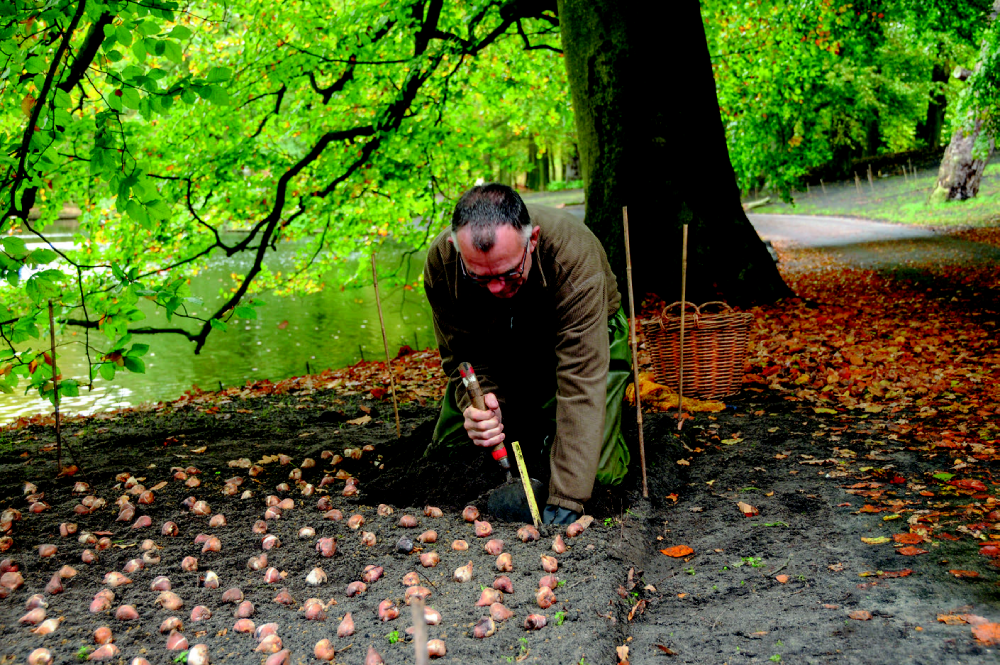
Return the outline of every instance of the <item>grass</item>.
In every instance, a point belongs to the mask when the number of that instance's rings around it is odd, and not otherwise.
[[[936,184],[937,169],[927,169],[905,179],[902,175],[885,176],[875,179],[873,188],[864,177],[859,192],[853,181],[825,184],[826,194],[818,187],[811,187],[808,192],[795,192],[793,204],[777,203],[758,208],[753,211],[768,214],[787,214],[845,216],[905,224],[945,227],[997,225],[1000,221],[1000,163],[987,165],[978,195],[972,200],[935,204],[928,201]]]

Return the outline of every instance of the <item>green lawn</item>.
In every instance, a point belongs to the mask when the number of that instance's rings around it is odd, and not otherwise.
[[[856,217],[897,223],[953,227],[958,226],[993,226],[1000,223],[1000,164],[991,164],[987,167],[978,196],[968,201],[933,204],[928,201],[936,180],[936,169],[918,171],[915,177],[896,175],[874,179],[873,188],[865,178],[861,180],[860,193],[854,182],[840,182],[825,185],[825,195],[820,187],[811,187],[808,192],[795,192],[793,204],[777,203],[757,208],[753,212],[777,214],[807,214]]]

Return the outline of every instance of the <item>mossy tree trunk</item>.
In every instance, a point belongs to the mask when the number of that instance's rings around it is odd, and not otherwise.
[[[968,117],[967,127],[959,127],[953,134],[941,162],[935,189],[931,196],[933,202],[958,201],[974,198],[978,192],[986,166],[993,155],[995,147],[995,140],[993,136],[983,134],[983,121],[981,117],[975,117],[974,112]],[[964,81],[975,73],[979,72],[987,58],[996,57],[990,51],[988,40],[984,40],[975,72],[960,68],[956,71],[955,76]],[[989,18],[990,23],[994,22],[1000,12],[1000,0],[995,0]]]
[[[626,296],[622,206],[628,205],[633,272],[636,295],[652,291],[669,302],[680,298],[681,226],[689,223],[688,298],[694,301],[722,298],[739,305],[772,301],[790,294],[765,247],[743,212],[720,116],[715,86],[698,0],[679,0],[669,3],[619,3],[612,0],[558,0],[562,41],[573,99],[580,156],[587,201],[587,223],[602,240],[620,284],[620,291]]]

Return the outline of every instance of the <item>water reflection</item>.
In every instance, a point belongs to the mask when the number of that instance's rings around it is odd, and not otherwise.
[[[144,376],[120,371],[112,384],[96,378],[92,392],[82,387],[80,397],[63,399],[62,411],[69,414],[85,414],[153,401],[175,399],[195,385],[207,390],[262,379],[277,380],[329,368],[343,367],[364,358],[372,361],[385,357],[373,287],[349,289],[330,288],[315,294],[291,297],[263,296],[267,305],[257,308],[257,320],[230,320],[228,332],[213,331],[199,356],[193,353],[194,344],[179,335],[136,336],[138,341],[150,343]],[[421,288],[411,290],[380,284],[387,336],[392,354],[404,343],[419,349],[434,345],[432,315]],[[231,272],[244,273],[250,262],[242,257],[221,258],[191,282],[192,294],[205,302],[202,313],[213,311],[220,301],[219,290],[231,286]],[[68,329],[58,342],[60,371],[64,377],[88,381],[83,330]],[[0,400],[0,423],[8,423],[20,416],[51,412],[51,405],[33,393],[5,395]],[[399,267],[402,249],[383,248],[379,255],[380,275]],[[177,319],[169,323],[161,312],[145,301],[146,320],[138,324],[156,327],[176,327]],[[291,247],[267,260],[270,269],[287,271],[293,262]],[[412,282],[422,269],[423,254],[410,256],[408,281]],[[72,235],[55,231],[54,238],[61,246],[70,244]],[[33,340],[32,348],[40,348],[45,342]],[[367,263],[368,256],[357,257]]]

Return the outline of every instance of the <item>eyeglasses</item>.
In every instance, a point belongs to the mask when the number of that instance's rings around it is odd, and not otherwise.
[[[523,257],[519,267],[497,275],[478,275],[472,272],[467,268],[460,253],[459,260],[464,277],[477,284],[482,285],[487,285],[493,281],[512,282],[520,279],[524,273],[530,240],[529,238],[525,245]]]

